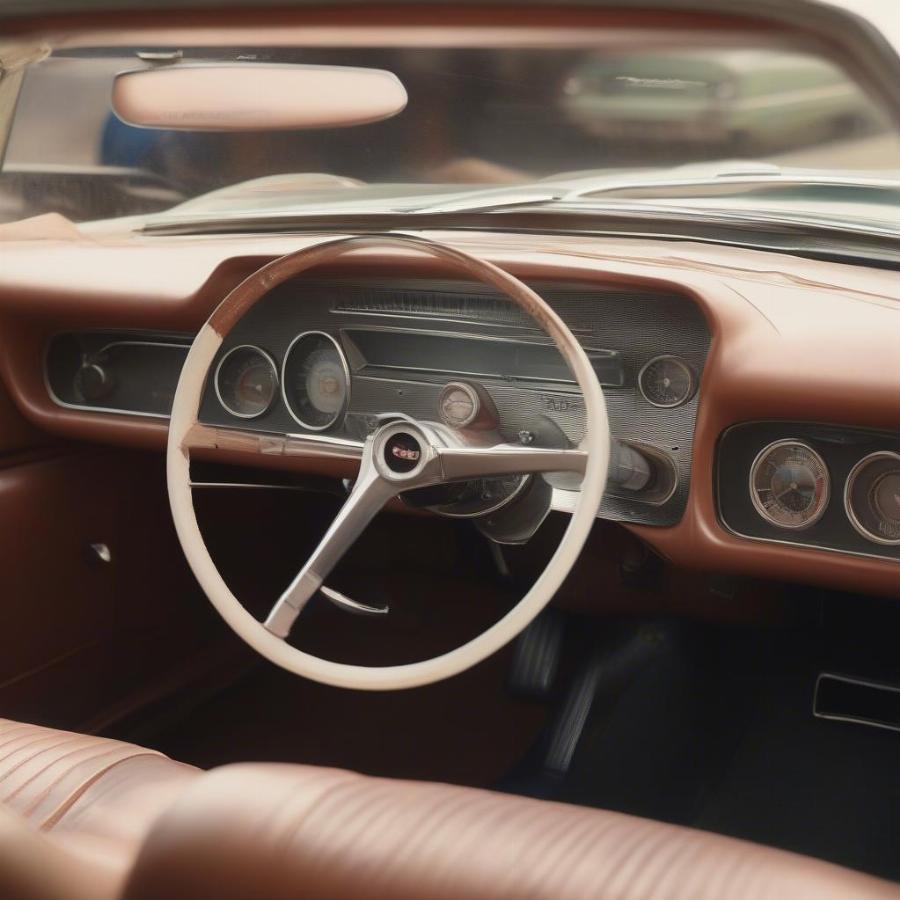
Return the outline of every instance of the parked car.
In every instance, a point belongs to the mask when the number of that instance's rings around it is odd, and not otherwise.
[[[847,138],[885,129],[884,116],[848,77],[827,60],[808,54],[781,52],[753,48],[714,51],[693,49],[597,56],[580,65],[565,83],[563,103],[568,119],[589,135],[610,140],[637,140],[662,143],[677,141],[707,144],[734,154],[755,153],[818,143],[831,138]]]

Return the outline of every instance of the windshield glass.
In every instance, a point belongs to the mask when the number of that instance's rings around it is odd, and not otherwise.
[[[78,221],[160,211],[218,189],[269,176],[292,176],[255,186],[242,194],[243,208],[264,208],[278,194],[282,210],[287,197],[327,196],[343,203],[425,191],[424,186],[468,187],[525,184],[560,173],[605,173],[646,167],[661,168],[715,160],[751,159],[832,172],[900,168],[900,141],[884,115],[845,74],[823,59],[784,50],[741,48],[604,49],[509,47],[180,48],[174,64],[211,59],[373,67],[394,73],[406,88],[409,103],[400,114],[372,124],[291,131],[226,133],[138,128],[124,124],[110,109],[111,86],[117,72],[162,64],[137,48],[80,50],[54,54],[30,67],[23,84],[0,179],[0,221],[53,211]],[[211,209],[228,207],[221,197],[210,199]]]

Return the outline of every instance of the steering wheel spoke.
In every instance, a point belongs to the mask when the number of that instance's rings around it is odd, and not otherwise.
[[[234,451],[265,456],[284,456],[347,459],[358,459],[361,452],[355,441],[331,438],[326,441],[319,436],[311,436],[296,434],[270,434],[196,423],[187,432],[181,444],[187,451],[204,450]]]
[[[301,570],[275,604],[265,622],[265,627],[278,637],[285,638],[305,605],[322,586],[325,579],[375,516],[397,492],[397,487],[383,479],[372,462],[372,443],[371,438],[365,445],[360,473],[348,498],[317,547]]]
[[[438,447],[436,452],[442,478],[449,481],[505,475],[562,472],[584,473],[587,463],[587,452],[579,448],[567,449],[535,448],[506,444],[499,444],[492,447]]]

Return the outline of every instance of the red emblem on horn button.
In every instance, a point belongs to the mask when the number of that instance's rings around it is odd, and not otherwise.
[[[416,468],[422,453],[420,444],[416,438],[409,434],[400,433],[392,436],[388,439],[384,447],[384,458],[387,465],[393,472],[400,473],[409,472]]]

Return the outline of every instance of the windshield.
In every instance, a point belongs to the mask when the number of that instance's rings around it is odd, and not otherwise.
[[[663,168],[720,159],[755,159],[831,172],[900,168],[900,141],[884,115],[844,73],[822,59],[784,50],[745,48],[606,49],[599,48],[501,47],[183,48],[161,61],[140,48],[92,49],[56,53],[31,66],[24,79],[0,180],[0,221],[58,211],[76,221],[161,211],[215,190],[270,176],[289,176],[250,190],[251,205],[263,207],[274,194],[304,197],[323,190],[345,202],[450,187],[526,184],[560,173],[606,173],[646,167]],[[124,124],[110,109],[113,77],[124,70],[210,59],[373,67],[394,73],[406,88],[409,103],[400,114],[372,124],[292,131],[226,133],[138,128]]]

